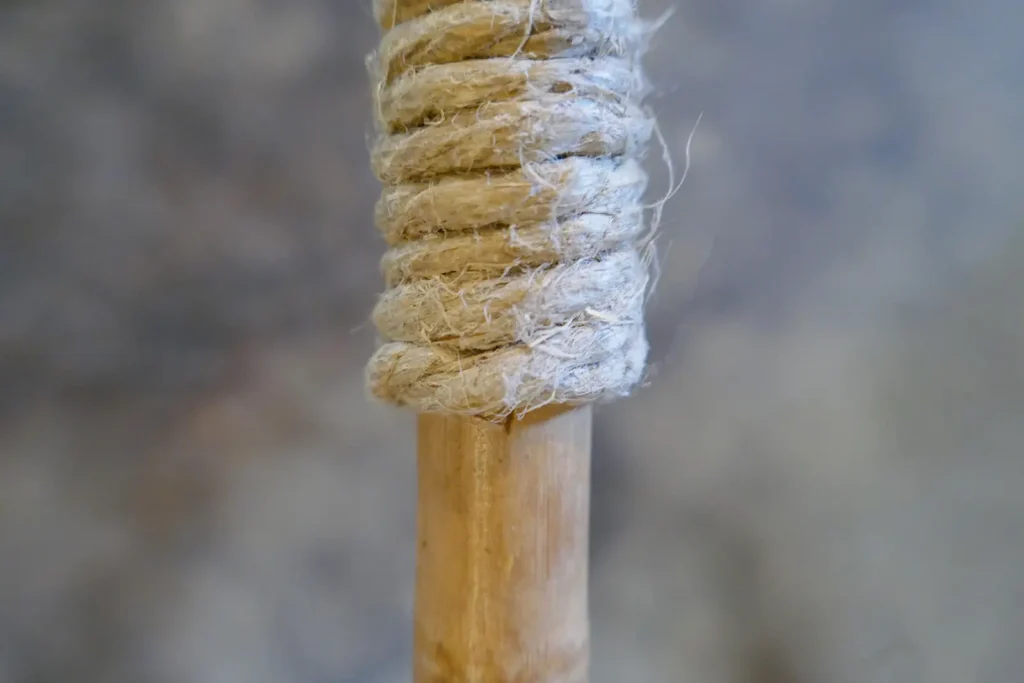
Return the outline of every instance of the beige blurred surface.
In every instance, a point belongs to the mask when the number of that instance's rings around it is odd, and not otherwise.
[[[659,288],[649,311],[654,363],[649,386],[629,401],[599,408],[595,445],[592,606],[595,682],[778,683],[1015,683],[1024,671],[1024,176],[1023,9],[1013,0],[888,2],[681,0],[655,41],[649,64],[658,93],[652,101],[678,167],[699,114],[688,180],[666,207]],[[366,319],[381,284],[376,262],[384,248],[370,222],[377,186],[367,167],[370,99],[362,61],[378,38],[367,2],[238,0],[10,0],[0,4],[0,683],[101,682],[389,683],[408,680],[413,538],[414,418],[365,401],[360,373],[375,341]],[[652,0],[639,5],[652,18],[669,6]],[[655,194],[667,180],[654,153]]]

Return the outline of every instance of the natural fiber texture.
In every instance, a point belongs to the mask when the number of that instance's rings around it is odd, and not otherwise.
[[[425,412],[461,413],[496,419],[551,403],[584,403],[628,393],[642,377],[647,351],[642,315],[648,286],[648,264],[643,252],[645,175],[639,164],[654,123],[640,105],[646,87],[637,64],[647,34],[630,0],[376,0],[375,14],[387,32],[370,64],[377,81],[378,136],[371,165],[385,187],[376,212],[377,224],[390,247],[381,264],[388,288],[374,311],[374,322],[388,342],[377,351],[367,369],[367,385],[376,397]]]

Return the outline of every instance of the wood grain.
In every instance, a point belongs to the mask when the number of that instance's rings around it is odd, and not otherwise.
[[[419,416],[418,487],[418,545],[414,645],[414,679],[416,683],[584,683],[588,677],[589,637],[587,605],[590,462],[592,409],[551,408],[497,426],[474,418],[440,415]]]

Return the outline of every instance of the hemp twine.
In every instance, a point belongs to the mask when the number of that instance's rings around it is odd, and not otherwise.
[[[372,168],[385,187],[376,208],[376,223],[390,248],[381,262],[387,287],[372,316],[385,342],[370,360],[366,374],[369,391],[381,400],[427,412],[466,414],[496,420],[552,403],[577,404],[625,395],[642,379],[648,351],[642,315],[649,282],[644,197],[647,178],[639,163],[654,128],[653,119],[640,105],[646,87],[639,65],[649,28],[637,18],[632,0],[375,0],[375,15],[386,33],[369,66],[376,80],[377,139],[372,151]]]

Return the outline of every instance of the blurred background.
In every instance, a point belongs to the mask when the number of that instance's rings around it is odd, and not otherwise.
[[[1016,683],[1024,670],[1024,45],[1024,5],[1014,0],[678,0],[649,57],[655,108],[678,167],[699,114],[688,180],[667,206],[661,241],[662,279],[648,313],[653,346],[651,382],[632,399],[600,408],[595,441],[592,598],[595,681],[722,683]],[[360,373],[375,343],[368,315],[382,286],[376,263],[384,248],[370,221],[378,187],[368,168],[370,97],[363,59],[379,40],[367,0],[3,0],[0,4],[0,683],[280,683],[396,683],[408,680],[414,536],[414,417],[366,401]],[[665,188],[665,170],[653,154],[654,194]],[[641,1],[642,14],[657,18],[670,3]]]

